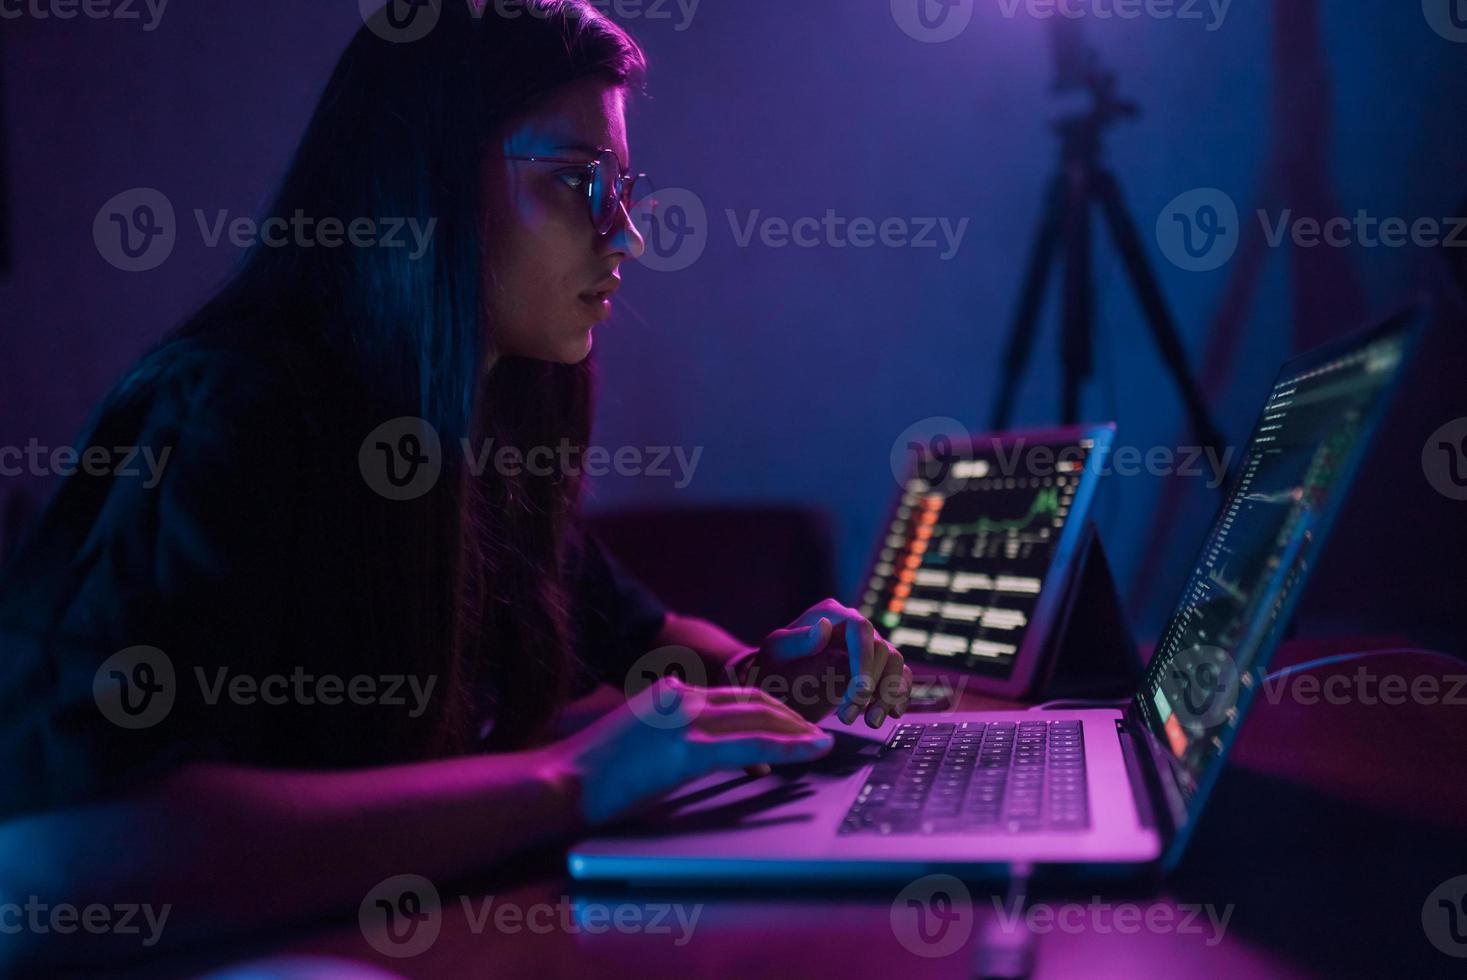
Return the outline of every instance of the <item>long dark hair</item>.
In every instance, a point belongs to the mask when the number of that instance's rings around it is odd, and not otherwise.
[[[488,467],[477,477],[454,449],[461,444],[528,447],[589,444],[594,373],[590,360],[573,366],[503,356],[485,373],[495,331],[486,311],[484,274],[495,231],[485,227],[481,161],[486,147],[560,85],[592,75],[639,89],[645,76],[645,57],[631,38],[585,0],[528,0],[516,5],[517,17],[470,9],[469,0],[444,0],[438,22],[425,38],[403,43],[387,39],[381,12],[355,35],[336,66],[268,214],[409,219],[437,223],[425,253],[414,259],[407,248],[255,247],[222,290],[178,331],[174,339],[191,342],[248,321],[315,331],[342,370],[367,395],[360,435],[386,419],[415,415],[435,427],[444,450],[442,475],[433,491],[416,501],[363,504],[361,534],[371,541],[374,559],[354,583],[385,658],[440,677],[431,722],[394,742],[395,755],[424,757],[466,752],[474,742],[472,702],[487,675],[494,694],[495,726],[486,747],[505,749],[534,744],[565,695],[575,662],[562,566],[564,542],[578,515],[580,484],[577,474],[506,476]]]

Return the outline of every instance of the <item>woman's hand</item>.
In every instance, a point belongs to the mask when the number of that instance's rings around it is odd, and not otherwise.
[[[756,774],[767,773],[769,764],[806,762],[826,755],[834,744],[833,737],[765,693],[736,688],[700,688],[669,675],[576,734],[544,749],[577,785],[581,814],[592,827],[626,815],[690,780],[718,770],[744,768]]]
[[[819,721],[834,707],[842,723],[851,724],[864,714],[868,726],[878,728],[887,717],[899,717],[906,711],[912,688],[912,672],[896,648],[878,634],[867,618],[830,598],[810,608],[786,628],[770,633],[750,660],[740,665],[738,682],[763,689],[782,700],[809,722]]]

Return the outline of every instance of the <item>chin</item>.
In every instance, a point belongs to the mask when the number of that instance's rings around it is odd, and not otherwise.
[[[588,358],[592,350],[594,341],[591,330],[587,329],[580,337],[567,343],[561,350],[557,351],[556,356],[551,359],[559,363],[571,365],[580,363]]]

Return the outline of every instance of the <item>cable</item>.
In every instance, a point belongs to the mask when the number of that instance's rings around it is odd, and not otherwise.
[[[1109,699],[1093,700],[1060,699],[1045,702],[1031,706],[1026,710],[1033,711],[1051,710],[1061,708],[1073,709],[1092,708],[1122,708],[1129,704],[1131,698],[1113,700]]]
[[[1037,941],[1034,931],[1021,921],[1027,906],[1028,888],[1033,869],[1028,862],[1016,862],[1010,865],[1009,882],[1003,909],[987,919],[975,944],[970,975],[974,980],[1025,980],[1032,975]]]
[[[1292,675],[1309,669],[1378,656],[1395,655],[1416,655],[1448,660],[1458,666],[1467,666],[1467,662],[1457,656],[1444,652],[1419,648],[1387,648],[1378,650],[1362,651],[1333,655],[1279,669],[1262,678],[1264,683]]]

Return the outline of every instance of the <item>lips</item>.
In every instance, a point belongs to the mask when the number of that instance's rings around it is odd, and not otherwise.
[[[611,276],[581,295],[581,298],[591,302],[602,302],[609,299],[620,287],[621,281],[619,276]]]

